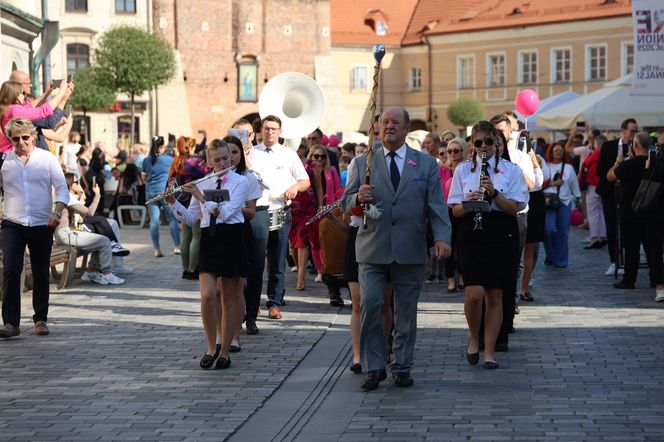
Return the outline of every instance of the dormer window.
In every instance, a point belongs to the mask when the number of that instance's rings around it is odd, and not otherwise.
[[[382,11],[378,9],[374,9],[369,11],[365,17],[364,21],[365,25],[369,26],[373,30],[377,36],[384,36],[387,34],[388,24],[388,18]]]

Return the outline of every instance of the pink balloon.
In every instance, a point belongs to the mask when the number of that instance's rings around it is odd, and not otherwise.
[[[530,89],[524,89],[519,92],[516,97],[515,102],[515,107],[517,111],[526,117],[528,117],[536,113],[539,105],[539,98],[536,92]]]
[[[585,218],[583,213],[580,209],[576,208],[575,208],[571,210],[570,220],[570,224],[573,226],[578,226],[582,224]]]
[[[335,135],[330,135],[328,141],[329,142],[328,146],[333,147],[337,147],[339,144],[339,138]]]
[[[329,144],[329,139],[327,135],[323,135],[322,139],[321,140],[321,144],[324,146],[328,146]]]

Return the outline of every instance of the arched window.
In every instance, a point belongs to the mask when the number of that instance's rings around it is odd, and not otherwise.
[[[84,44],[67,44],[67,74],[70,75],[74,73],[77,69],[89,66],[89,46]]]

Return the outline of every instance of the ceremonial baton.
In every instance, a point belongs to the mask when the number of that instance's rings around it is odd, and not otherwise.
[[[378,44],[373,47],[373,56],[375,60],[372,91],[371,96],[369,118],[370,118],[369,141],[366,167],[365,184],[369,186],[371,179],[371,172],[373,151],[375,120],[377,95],[379,82],[379,78],[381,67],[381,63],[386,51],[384,45]],[[366,203],[364,204],[363,228],[367,230],[367,213],[370,208],[370,204]]]

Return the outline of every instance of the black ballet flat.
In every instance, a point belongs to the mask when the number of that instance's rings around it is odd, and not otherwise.
[[[229,350],[232,353],[236,353],[241,351],[241,346],[239,345],[235,345],[231,344]]]
[[[499,365],[496,361],[485,361],[484,364],[484,368],[487,369],[496,369],[500,366]]]
[[[361,374],[362,372],[362,367],[360,363],[354,363],[349,367],[350,371],[354,373],[355,374]]]
[[[215,361],[217,357],[217,355],[210,355],[206,353],[200,361],[200,367],[204,369],[208,369],[211,368]]]
[[[456,286],[451,288],[449,287],[447,288],[447,292],[450,293],[455,293],[457,292],[457,288]]]
[[[231,366],[231,362],[230,358],[228,358],[221,356],[217,361],[216,366],[215,364],[215,369],[226,369],[230,367]]]
[[[471,365],[476,365],[479,361],[479,349],[478,351],[474,353],[469,353],[466,349],[466,358],[467,362]]]
[[[465,287],[464,284],[458,284],[457,287],[460,290],[464,290]]]

